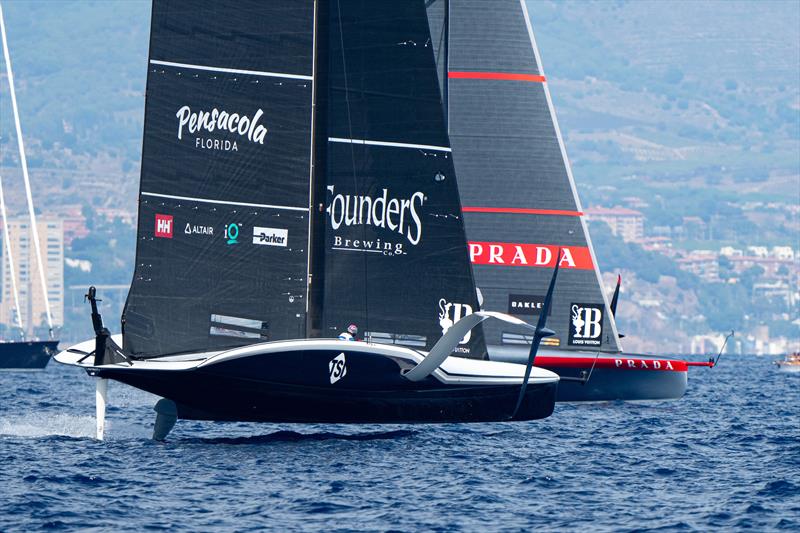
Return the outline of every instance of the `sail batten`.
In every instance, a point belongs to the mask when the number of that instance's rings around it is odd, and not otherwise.
[[[314,76],[306,75],[284,73],[261,71],[250,70],[213,66],[181,63],[151,59],[149,64],[190,69],[226,73],[240,74],[257,76],[305,80],[312,81]]]
[[[159,198],[163,198],[175,200],[184,200],[196,202],[217,204],[248,207],[258,207],[271,209],[308,212],[309,207],[284,206],[267,204],[263,204],[244,202],[238,202],[205,198],[182,196],[170,195],[144,191],[140,193],[143,196],[150,196]]]
[[[416,149],[440,151],[445,152],[452,152],[452,148],[448,146],[439,146],[419,144],[384,141],[361,139],[351,139],[335,137],[330,137],[329,140],[331,142],[351,144],[359,144],[366,145]]]

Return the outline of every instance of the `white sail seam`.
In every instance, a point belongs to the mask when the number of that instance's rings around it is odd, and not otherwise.
[[[252,203],[218,200],[205,198],[170,195],[143,191],[140,195],[146,196],[178,200],[192,201],[206,203],[251,207],[269,208],[274,209],[308,212],[310,208],[306,207],[283,206],[277,205]]]
[[[333,137],[329,137],[329,142],[381,146],[403,148],[408,148],[439,151],[448,152],[452,152],[452,148],[448,147],[431,145],[415,144],[394,142],[359,139],[352,139]]]
[[[309,81],[313,81],[313,76],[305,75],[250,70],[192,64],[155,60],[150,59],[150,63],[156,65],[207,71],[226,73],[240,74],[257,76],[304,80]]]

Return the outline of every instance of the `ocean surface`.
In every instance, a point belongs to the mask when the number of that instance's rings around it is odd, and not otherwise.
[[[724,356],[717,369],[691,369],[688,394],[680,401],[638,403],[558,404],[552,417],[538,422],[416,426],[289,425],[179,422],[166,443],[151,442],[154,397],[117,383],[110,383],[107,441],[94,441],[94,383],[83,371],[52,362],[43,373],[0,373],[0,532],[41,529],[113,531],[319,530],[334,531],[503,530],[707,530],[711,529],[800,530],[800,374],[781,374],[768,358]]]

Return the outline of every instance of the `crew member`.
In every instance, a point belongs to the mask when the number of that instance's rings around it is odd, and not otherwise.
[[[358,341],[358,327],[354,324],[350,324],[345,332],[343,332],[338,336],[339,340]]]

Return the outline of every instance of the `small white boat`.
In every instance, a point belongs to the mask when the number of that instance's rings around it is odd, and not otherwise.
[[[775,361],[775,363],[778,367],[781,372],[796,373],[800,373],[800,352],[794,352],[794,353],[786,355],[783,361]]]

